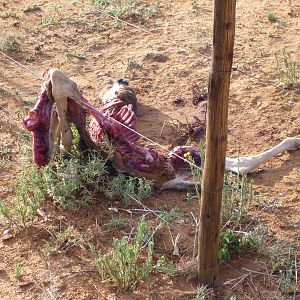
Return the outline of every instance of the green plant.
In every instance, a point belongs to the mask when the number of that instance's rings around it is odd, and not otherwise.
[[[43,251],[45,255],[60,253],[65,252],[71,249],[77,245],[89,244],[88,243],[90,239],[90,238],[88,234],[81,234],[77,232],[73,226],[68,226],[67,228],[62,231],[54,233],[52,233],[50,241],[48,241],[44,244]]]
[[[193,180],[195,184],[195,188],[198,199],[200,199],[201,189],[202,173],[203,167],[204,169],[205,151],[205,145],[204,141],[201,140],[198,146],[199,153],[201,162],[200,169],[196,166],[195,161],[192,156],[191,153],[188,152],[184,154],[184,158],[187,160],[190,165],[191,172],[193,177]]]
[[[153,257],[152,259],[154,242],[150,240],[147,246],[148,248],[146,258],[143,258],[142,247],[147,227],[145,220],[143,218],[137,226],[137,231],[132,243],[131,244],[127,235],[120,240],[118,239],[113,239],[113,248],[110,254],[103,254],[93,246],[90,247],[95,258],[95,264],[100,276],[103,281],[111,283],[121,289],[129,289],[134,288],[138,281],[147,276],[153,269]]]
[[[72,157],[68,160],[64,160],[63,158],[59,158],[53,161],[43,169],[43,175],[45,182],[45,188],[49,196],[53,199],[54,203],[59,204],[62,208],[75,210],[82,206],[85,206],[90,204],[93,198],[93,193],[102,189],[103,184],[106,179],[107,171],[104,160],[99,155],[97,152],[91,151],[85,159],[76,157]]]
[[[208,295],[209,295],[209,291],[208,287],[204,285],[201,285],[197,287],[197,288],[195,296],[190,300],[203,300],[207,299]]]
[[[105,10],[105,12],[106,12],[111,15],[118,18],[123,18],[125,14],[129,11],[134,7],[135,1],[131,0],[92,0],[93,4],[98,6]]]
[[[59,24],[62,20],[62,18],[60,10],[58,6],[56,4],[54,7],[54,13],[50,15],[46,16],[44,16],[41,20],[41,25],[47,26],[52,25]]]
[[[132,13],[132,19],[137,19],[139,22],[144,23],[149,19],[157,15],[159,11],[159,7],[157,3],[149,5],[142,4],[135,9]]]
[[[129,225],[126,220],[120,217],[113,215],[112,218],[109,223],[104,224],[102,228],[105,229],[107,228],[109,230],[119,230],[126,229]]]
[[[92,4],[100,8],[112,16],[122,19],[127,19],[131,18],[132,20],[136,20],[140,22],[144,22],[148,19],[158,14],[159,8],[157,3],[155,3],[150,5],[141,3],[137,1],[131,0],[91,0]],[[120,25],[117,19],[115,22],[116,25]]]
[[[250,205],[252,203],[253,195],[253,185],[252,180],[249,184],[246,175],[240,175],[229,172],[224,173],[224,182],[222,192],[222,209],[221,213],[222,223],[228,222],[239,224],[247,212],[247,201]]]
[[[222,260],[226,260],[230,259],[230,252],[233,250],[239,253],[241,252],[241,248],[240,241],[239,237],[235,234],[233,230],[229,229],[225,230],[227,231],[221,233],[220,238],[219,255],[219,259]]]
[[[156,272],[160,272],[165,274],[169,276],[170,276],[176,273],[176,266],[169,260],[168,260],[166,256],[161,256],[158,260],[155,266],[154,265],[154,269]]]
[[[256,238],[255,237],[251,231],[250,233],[244,232],[237,232],[231,229],[226,229],[226,231],[222,232],[221,232],[220,236],[219,255],[219,259],[222,260],[226,260],[230,259],[232,251],[234,252],[241,253],[244,248],[246,247],[250,247],[254,248],[257,244]]]
[[[23,269],[22,265],[18,263],[18,264],[15,265],[14,270],[14,275],[18,280],[23,274]]]
[[[192,193],[188,192],[187,192],[186,196],[186,200],[189,205],[191,205],[193,201],[194,198],[196,201],[199,200],[198,196],[194,196]]]
[[[41,25],[44,25],[45,26],[58,24],[61,20],[60,16],[57,14],[52,14],[54,15],[50,15],[42,18],[41,21]]]
[[[0,50],[10,52],[20,52],[21,50],[20,44],[18,42],[18,37],[13,33],[11,33],[7,31],[3,31],[0,37]]]
[[[198,10],[199,8],[199,1],[197,0],[192,0],[192,7],[194,10]]]
[[[282,55],[278,54],[279,53],[275,54],[276,61],[277,65],[277,68],[279,75],[287,88],[289,89],[298,87],[300,84],[300,63],[292,58],[291,53],[286,51],[286,49],[282,50]]]
[[[21,172],[14,187],[15,195],[11,208],[8,207],[6,203],[2,202],[0,204],[0,210],[1,214],[13,224],[18,225],[25,227],[28,223],[32,223],[36,216],[38,210],[45,197],[44,183],[42,177],[36,167],[32,167],[26,170]]]
[[[287,293],[293,291],[293,283],[295,279],[295,272],[296,274],[295,265],[295,258],[297,255],[297,251],[298,247],[291,243],[284,240],[276,239],[272,238],[268,236],[268,230],[265,228],[260,226],[255,228],[252,232],[253,237],[256,243],[255,246],[258,253],[263,255],[269,257],[271,265],[271,273],[274,273],[280,276],[280,288],[282,292]]]
[[[180,209],[178,208],[174,207],[176,208],[172,208],[168,213],[167,211],[163,211],[157,215],[157,219],[158,221],[162,221],[163,224],[167,224],[172,220],[176,218],[184,219],[184,214],[178,210]]]
[[[270,12],[267,13],[267,18],[270,22],[274,23],[278,20],[277,19],[274,13]]]
[[[270,38],[272,38],[276,37],[275,33],[272,31],[271,30],[268,34],[269,39]]]
[[[144,67],[141,64],[134,60],[129,58],[127,58],[126,64],[125,62],[123,63],[127,65],[127,69],[133,70],[134,69],[141,69]]]
[[[126,204],[132,203],[134,198],[140,200],[145,199],[143,198],[149,197],[152,191],[152,182],[143,178],[138,178],[127,176],[120,172],[117,177],[113,178],[109,184],[104,190],[105,195],[110,198],[118,197]]]

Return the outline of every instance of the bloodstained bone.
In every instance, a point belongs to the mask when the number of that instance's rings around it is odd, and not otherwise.
[[[35,106],[28,114],[27,116],[22,119],[25,127],[32,132],[33,138],[33,154],[34,162],[39,166],[44,166],[48,164],[50,160],[50,122],[53,102],[48,96],[47,90],[43,85],[41,93]]]

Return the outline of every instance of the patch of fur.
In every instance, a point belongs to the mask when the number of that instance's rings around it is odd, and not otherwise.
[[[137,99],[136,94],[133,88],[129,87],[129,82],[123,79],[119,79],[119,80],[114,81],[109,84],[103,89],[101,98],[102,100],[103,105],[107,104],[113,100],[117,98],[123,101],[124,105],[132,104],[133,108],[133,110],[136,114],[137,110]]]

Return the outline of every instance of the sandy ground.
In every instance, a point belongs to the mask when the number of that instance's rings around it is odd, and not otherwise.
[[[34,105],[41,82],[40,77],[48,67],[58,67],[79,84],[86,97],[96,105],[100,106],[99,93],[109,78],[128,78],[132,87],[136,89],[139,102],[138,113],[138,130],[148,137],[170,149],[175,145],[195,142],[204,137],[203,131],[191,139],[187,134],[187,124],[195,124],[195,117],[205,121],[205,108],[196,101],[200,94],[206,94],[212,50],[212,36],[213,6],[212,1],[161,1],[154,4],[143,0],[156,12],[142,21],[133,14],[126,19],[148,32],[124,25],[118,25],[95,9],[88,1],[44,1],[29,4],[25,1],[0,1],[0,34],[4,31],[18,35],[19,52],[5,52],[34,71],[36,75],[27,71],[0,55],[0,134],[1,142],[0,187],[1,199],[11,201],[13,184],[27,157],[23,155],[26,146],[23,141],[24,130],[20,121],[26,110]],[[36,224],[7,240],[4,234],[0,241],[0,299],[192,299],[196,288],[196,281],[186,274],[169,278],[162,275],[150,277],[131,292],[120,292],[104,284],[94,271],[93,259],[89,251],[78,245],[52,256],[45,256],[43,252],[45,243],[52,237],[49,233],[73,226],[76,234],[91,233],[93,242],[105,249],[109,248],[113,236],[120,237],[126,234],[126,229],[107,233],[102,226],[110,221],[112,214],[108,207],[122,207],[121,203],[99,197],[92,206],[75,213],[61,210],[47,201],[42,210],[47,213]],[[253,154],[270,148],[286,137],[299,135],[300,109],[300,91],[284,89],[282,79],[278,74],[275,54],[282,55],[284,49],[292,54],[294,59],[299,61],[300,45],[300,5],[298,1],[238,1],[237,10],[234,66],[238,69],[232,73],[229,107],[228,155],[239,155]],[[254,181],[254,194],[263,201],[272,201],[277,204],[263,211],[258,221],[268,229],[271,236],[293,242],[299,240],[300,222],[300,150],[277,156],[261,166],[248,177]],[[246,280],[237,285],[224,283],[245,273],[242,268],[260,270],[264,268],[266,259],[247,252],[242,258],[234,259],[220,268],[220,285],[215,294],[215,299],[228,299],[232,294],[238,299],[289,299],[289,295],[283,295],[277,289],[278,284],[256,276],[251,284]],[[172,244],[167,230],[160,232],[164,245],[160,250],[176,263],[183,264],[191,259],[195,227],[193,222],[177,222],[178,231],[172,229],[173,237],[179,232],[181,236],[180,257],[172,257]],[[197,216],[198,203],[187,204],[185,192],[162,192],[145,201],[147,207],[171,209],[176,208],[188,215],[191,211]],[[13,275],[17,264],[24,266],[21,281]],[[129,219],[135,225],[142,214],[136,213]],[[276,16],[276,22],[270,22],[266,16],[271,12]],[[155,218],[149,216],[148,223],[154,226]],[[6,228],[5,220],[0,219],[0,228]],[[121,216],[129,218],[126,212],[120,212]],[[161,254],[158,246],[155,255]]]

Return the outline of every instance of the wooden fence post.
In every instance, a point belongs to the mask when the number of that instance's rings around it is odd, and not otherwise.
[[[214,5],[213,53],[213,59],[211,72],[209,81],[207,123],[205,160],[200,205],[200,212],[198,234],[198,278],[200,283],[211,286],[216,283],[218,276],[218,257],[221,205],[227,141],[228,102],[230,79],[232,65],[235,28],[235,20],[236,0],[215,0]]]

